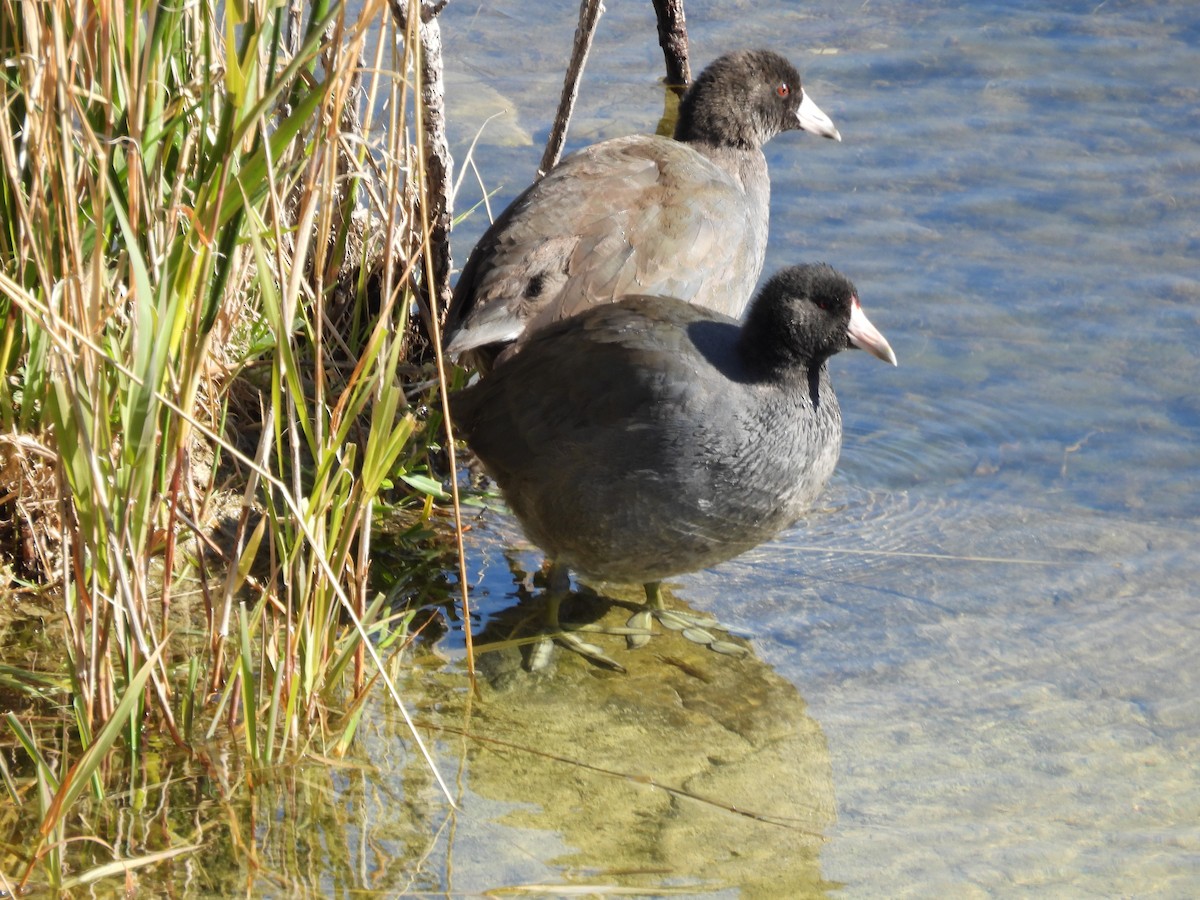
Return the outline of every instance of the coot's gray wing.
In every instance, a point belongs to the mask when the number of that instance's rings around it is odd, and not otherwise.
[[[550,464],[577,446],[620,446],[626,434],[656,407],[681,411],[696,402],[696,366],[703,362],[691,344],[686,323],[707,315],[698,308],[662,298],[632,297],[620,303],[598,307],[585,316],[556,323],[539,330],[522,351],[505,360],[493,373],[451,398],[455,419],[473,448],[499,478],[506,472],[529,471],[533,459]],[[728,322],[731,343],[736,333],[736,323]],[[663,320],[671,321],[675,327],[654,327]]]
[[[735,178],[685,144],[658,136],[634,136],[602,142],[568,157],[540,181],[528,188],[489,229],[473,252],[458,281],[447,322],[448,348],[454,353],[519,339],[525,330],[573,315],[588,307],[628,294],[670,296],[739,316],[760,273],[764,249],[758,219],[765,217]]]

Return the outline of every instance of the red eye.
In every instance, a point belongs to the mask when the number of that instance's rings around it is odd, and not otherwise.
[[[787,98],[790,94],[790,88],[786,83],[782,83],[777,86],[776,91],[777,95],[782,98]]]

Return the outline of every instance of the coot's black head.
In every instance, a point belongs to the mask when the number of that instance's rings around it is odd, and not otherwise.
[[[884,361],[896,365],[896,357],[885,338],[865,316],[853,282],[827,264],[819,263],[786,268],[773,275],[755,298],[747,314],[741,344],[746,358],[772,371],[818,367],[840,350],[855,348],[864,349]]]
[[[728,53],[709,65],[694,82],[681,101],[675,136],[678,140],[754,149],[759,148],[782,131],[801,129],[840,141],[840,135],[831,121],[804,92],[798,72],[784,57],[772,51],[757,50]]]

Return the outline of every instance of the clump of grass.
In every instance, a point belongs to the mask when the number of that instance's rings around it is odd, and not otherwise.
[[[62,633],[63,669],[29,664],[15,683],[61,676],[70,724],[53,750],[17,711],[7,725],[29,761],[28,779],[4,779],[13,801],[40,805],[41,833],[24,844],[23,877],[40,870],[52,886],[63,886],[62,850],[73,834],[72,804],[86,792],[103,796],[107,761],[118,749],[135,762],[148,734],[160,733],[190,752],[219,732],[235,735],[251,765],[268,766],[307,747],[338,754],[352,738],[364,693],[384,671],[375,638],[404,625],[369,588],[370,537],[380,494],[404,482],[424,486],[440,417],[417,420],[397,372],[431,376],[418,352],[427,337],[408,317],[421,298],[430,246],[420,212],[430,206],[421,159],[406,135],[420,110],[414,34],[399,35],[386,3],[367,1],[353,19],[344,4],[84,4],[0,2],[0,371],[0,556],[12,599],[22,590],[53,590],[60,611],[47,626]],[[179,609],[179,577],[190,569],[199,580],[201,601],[192,617]]]

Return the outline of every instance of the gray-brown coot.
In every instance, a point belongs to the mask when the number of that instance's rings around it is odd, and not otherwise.
[[[705,69],[682,99],[674,138],[637,135],[603,141],[570,155],[516,199],[478,241],[457,282],[445,328],[449,353],[486,370],[505,347],[545,324],[628,294],[676,297],[739,318],[760,276],[767,244],[770,185],[763,145],[780,132],[797,129],[841,140],[832,122],[804,92],[797,72],[780,54],[759,49],[722,55]]]
[[[531,539],[552,560],[547,628],[579,652],[612,664],[598,649],[561,630],[557,608],[570,587],[566,568],[595,579],[645,585],[647,606],[630,620],[632,646],[645,642],[651,616],[718,650],[734,648],[681,615],[664,609],[658,585],[662,579],[713,565],[748,550],[793,524],[820,494],[834,470],[841,448],[841,414],[827,369],[827,359],[843,349],[859,347],[894,365],[897,360],[886,340],[864,315],[853,283],[825,263],[786,268],[770,278],[750,306],[743,323],[673,298],[635,296],[592,308],[539,330],[489,375],[450,398],[453,418]]]

